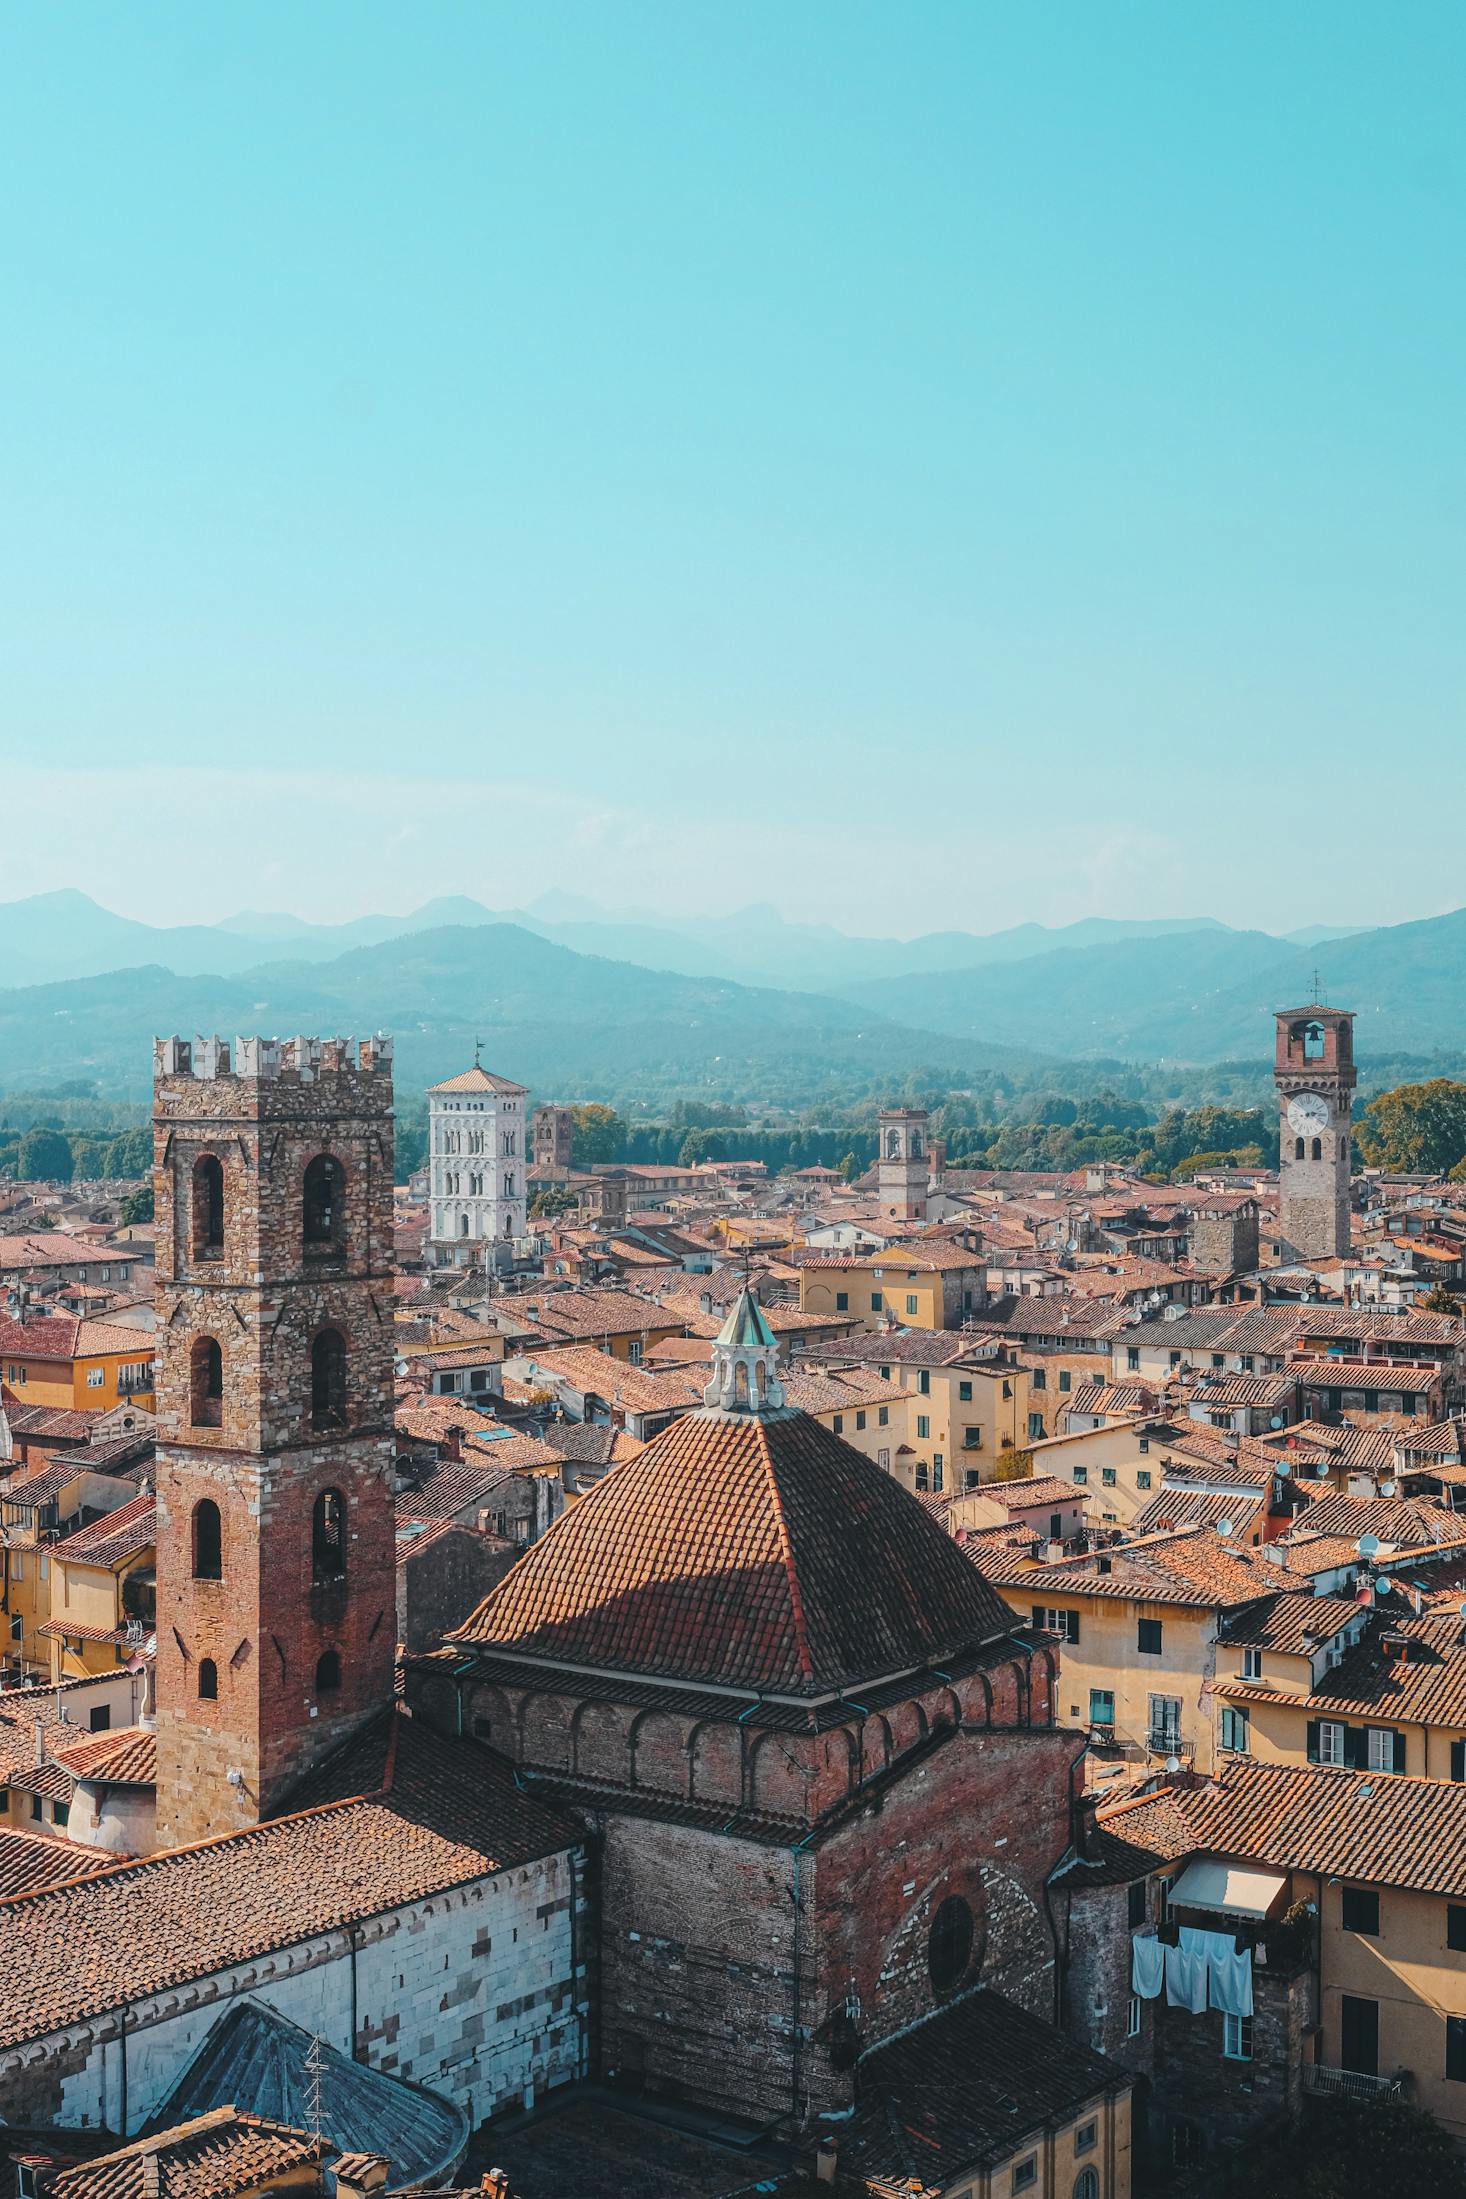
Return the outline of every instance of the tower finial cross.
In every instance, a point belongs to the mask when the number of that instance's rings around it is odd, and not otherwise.
[[[1321,986],[1321,976],[1317,965],[1315,965],[1312,981],[1313,985],[1312,1000],[1315,1005],[1321,1004],[1322,997]]]
[[[474,1043],[475,1045],[475,1056],[474,1067],[477,1068],[481,1067],[481,1055],[483,1040],[477,1036]]]

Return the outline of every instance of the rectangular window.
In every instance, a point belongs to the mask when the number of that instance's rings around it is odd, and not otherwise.
[[[1308,1730],[1308,1756],[1310,1761],[1331,1765],[1342,1765],[1345,1760],[1345,1728],[1341,1723],[1333,1721],[1311,1721]]]
[[[1102,1486],[1113,1487],[1117,1485],[1117,1469],[1110,1467],[1103,1467],[1101,1471]]]
[[[1153,1695],[1149,1699],[1149,1746],[1152,1751],[1171,1752],[1179,1745],[1181,1738],[1182,1699]]]
[[[1016,2192],[1031,2188],[1037,2181],[1037,2162],[1036,2155],[1032,2155],[1014,2165],[1012,2176],[1012,2190]]]
[[[1448,2080],[1466,2082],[1466,2019],[1459,2016],[1446,2016],[1446,2031],[1445,2074]]]
[[[1079,2126],[1076,2130],[1074,2140],[1075,2153],[1082,2153],[1092,2149],[1097,2141],[1097,2123],[1093,2120]]]
[[[1447,1904],[1447,1947],[1454,1951],[1466,1951],[1466,1906],[1459,1904]]]
[[[1140,1362],[1140,1355],[1138,1347],[1127,1347],[1127,1368],[1131,1371],[1139,1370]]]
[[[883,1405],[878,1408],[878,1425],[885,1428],[889,1423],[889,1408]]]
[[[1365,1936],[1378,1936],[1380,1927],[1379,1894],[1375,1889],[1346,1885],[1342,1888],[1341,1903],[1341,1924],[1344,1931]]]
[[[1249,1722],[1247,1709],[1231,1706],[1223,1707],[1220,1720],[1220,1744],[1223,1750],[1243,1754],[1247,1753],[1249,1742]]]
[[[958,1390],[959,1402],[972,1402],[973,1386],[971,1380],[959,1381]]]
[[[1035,1627],[1054,1634],[1064,1641],[1077,1644],[1080,1638],[1080,1619],[1077,1611],[1034,1605],[1033,1610],[1033,1620]]]
[[[53,1803],[52,1820],[54,1825],[62,1828],[66,1827],[69,1821],[70,1805],[68,1801],[58,1800]]]
[[[1046,1390],[1047,1385],[1046,1370],[1041,1367],[1030,1370],[1030,1385],[1033,1390]]]
[[[101,1368],[92,1368],[87,1371],[87,1387],[102,1387],[105,1379],[105,1371]]]
[[[1405,1736],[1396,1730],[1370,1728],[1367,1734],[1367,1765],[1370,1770],[1383,1772],[1402,1773],[1405,1768]]]
[[[1039,1440],[1043,1438],[1045,1433],[1044,1419],[1041,1412],[1029,1412],[1027,1419],[1027,1430],[1030,1440]]]
[[[1152,1486],[1152,1475],[1149,1470],[1141,1469],[1136,1472],[1136,1485],[1138,1490],[1149,1491]]]
[[[844,1291],[838,1291],[836,1295],[835,1302],[836,1310],[842,1312],[848,1310],[849,1302],[849,1293]]]
[[[1259,1681],[1262,1677],[1262,1652],[1260,1648],[1245,1648],[1243,1653],[1242,1676],[1246,1679]]]
[[[934,1452],[932,1466],[932,1489],[934,1493],[942,1492],[944,1485],[943,1460],[942,1454]]]
[[[917,1425],[916,1430],[919,1440],[928,1440],[930,1435],[930,1423],[929,1416],[918,1414],[917,1419]]]
[[[857,1432],[865,1430],[867,1422],[867,1416],[865,1410],[857,1410],[855,1417],[855,1424]]]
[[[833,1417],[833,1432],[838,1435],[843,1433],[843,1427],[844,1423],[842,1414],[835,1414]]]
[[[1129,1927],[1133,1930],[1145,1925],[1147,1915],[1147,1881],[1141,1880],[1132,1883],[1127,1889],[1127,1917]]]
[[[1251,2061],[1253,2049],[1252,2041],[1253,2023],[1251,2018],[1228,2014],[1223,2015],[1223,2053],[1225,2058],[1243,2061]]]
[[[1143,2003],[1139,1996],[1131,1996],[1128,2003],[1127,2026],[1127,2037],[1132,2039],[1140,2036],[1142,2025]]]
[[[917,1295],[907,1293],[905,1303],[906,1314],[913,1317],[917,1315],[919,1310],[919,1301]]]
[[[872,1311],[879,1312],[883,1310],[883,1293],[874,1290],[870,1295],[870,1306]]]
[[[969,1450],[975,1450],[982,1447],[982,1432],[980,1427],[969,1425],[964,1427],[963,1434],[963,1448]]]
[[[1369,2076],[1377,2076],[1379,2049],[1378,2032],[1379,2005],[1376,1999],[1342,1995],[1340,2007],[1340,2061],[1345,2070]],[[1466,2078],[1466,2065],[1461,2074]]]
[[[918,1371],[917,1382],[918,1392],[923,1395],[930,1395],[931,1379],[929,1370],[922,1369]]]
[[[1075,1486],[1082,1487],[1087,1485],[1088,1475],[1088,1468],[1079,1464],[1072,1469],[1072,1478]]]
[[[1092,1688],[1089,1692],[1089,1722],[1093,1725],[1113,1726],[1115,1719],[1113,1690]]]
[[[1072,1387],[1070,1370],[1066,1368],[1059,1371],[1058,1380],[1058,1387],[1061,1393],[1069,1393]]]

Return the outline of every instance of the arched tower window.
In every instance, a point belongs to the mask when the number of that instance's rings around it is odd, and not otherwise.
[[[1320,1160],[1323,1154],[1323,1150],[1321,1138],[1315,1136],[1311,1142],[1311,1159]]]
[[[218,1684],[217,1667],[214,1659],[204,1658],[199,1661],[197,1677],[197,1693],[200,1700],[216,1700],[218,1695]]]
[[[334,1329],[325,1329],[314,1338],[311,1350],[311,1419],[313,1431],[321,1432],[338,1430],[346,1427],[346,1345],[341,1333]]]
[[[1305,1142],[1301,1136],[1295,1139],[1295,1160],[1304,1160],[1306,1151]]]
[[[343,1165],[331,1154],[319,1154],[309,1162],[304,1176],[302,1230],[304,1246],[318,1250],[340,1250],[344,1244],[344,1202],[345,1180]]]
[[[341,1684],[341,1662],[339,1654],[335,1649],[327,1649],[318,1659],[315,1677],[315,1692],[318,1696],[339,1691]]]
[[[1085,2168],[1076,2180],[1073,2191],[1073,2199],[1099,2199],[1099,2185],[1098,2174],[1095,2168],[1091,2166]]]
[[[192,1172],[191,1226],[192,1248],[196,1257],[222,1252],[224,1241],[224,1181],[222,1164],[216,1155],[206,1153],[196,1161]]]
[[[1305,1060],[1317,1060],[1322,1058],[1325,1052],[1325,1035],[1323,1027],[1316,1022],[1310,1022],[1305,1027],[1303,1037],[1303,1051]]]
[[[316,1496],[312,1520],[312,1578],[318,1582],[341,1579],[346,1571],[345,1530],[345,1507],[341,1493],[334,1489],[325,1489]]]
[[[205,1498],[196,1503],[192,1518],[192,1574],[195,1579],[222,1579],[222,1533],[220,1508],[213,1500]]]
[[[190,1380],[191,1424],[196,1427],[218,1427],[222,1424],[223,1370],[221,1346],[213,1336],[201,1335],[193,1343],[190,1356]]]

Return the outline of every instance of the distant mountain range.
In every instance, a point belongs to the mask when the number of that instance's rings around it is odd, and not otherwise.
[[[791,923],[768,905],[752,905],[722,918],[677,918],[639,909],[608,911],[566,892],[548,893],[528,909],[495,910],[467,896],[438,897],[406,916],[371,915],[340,924],[314,924],[285,913],[246,910],[215,925],[155,927],[111,913],[79,890],[61,890],[0,905],[0,973],[16,987],[157,964],[179,975],[232,974],[279,955],[310,962],[333,960],[347,951],[430,930],[510,924],[577,951],[691,976],[720,977],[741,984],[824,991],[920,973],[959,971],[1026,960],[1043,954],[1193,933],[1227,933],[1230,928],[1206,917],[1136,921],[1089,919],[1055,929],[1031,922],[989,934],[945,931],[906,940],[849,936],[827,926]],[[1313,927],[1298,944],[1336,935],[1326,927]]]
[[[151,1037],[165,1032],[393,1032],[403,1094],[465,1067],[481,1039],[486,1062],[525,1081],[540,1097],[599,1098],[641,1086],[650,1093],[702,1089],[724,1095],[810,1098],[898,1084],[917,1066],[958,1084],[975,1070],[1007,1067],[1015,1057],[979,1042],[921,1033],[848,1001],[787,990],[750,988],[575,953],[513,925],[433,928],[339,955],[328,963],[276,959],[230,974],[178,974],[155,965],[0,992],[0,1090],[89,1077],[120,1096],[140,1096],[151,1076]]]
[[[0,1087],[85,1074],[136,1089],[146,1081],[146,1038],[162,1029],[395,1030],[407,1084],[460,1067],[477,1036],[492,1059],[543,1092],[625,1090],[644,1069],[651,1085],[800,1095],[894,1084],[917,1069],[951,1080],[1043,1059],[1204,1062],[1268,1058],[1274,1009],[1311,997],[1315,959],[1330,1001],[1357,1009],[1360,1057],[1466,1051],[1466,912],[1372,931],[1315,926],[1288,939],[1203,919],[1020,926],[986,935],[944,931],[908,941],[851,937],[825,927],[788,923],[767,906],[679,924],[637,908],[610,912],[560,893],[509,919],[468,898],[436,900],[407,917],[373,916],[330,927],[279,914],[244,912],[220,925],[156,928],[113,915],[79,892],[58,892],[0,906]]]

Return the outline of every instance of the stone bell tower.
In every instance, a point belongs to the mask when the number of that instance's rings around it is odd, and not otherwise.
[[[884,1109],[878,1116],[879,1154],[877,1164],[878,1196],[882,1214],[893,1219],[925,1220],[929,1185],[928,1112],[922,1109]]]
[[[1351,1113],[1357,1077],[1352,1048],[1353,1013],[1314,1005],[1277,1014],[1275,1080],[1280,1110],[1280,1250],[1283,1261],[1324,1259],[1347,1254],[1350,1244]]]
[[[392,1697],[396,1631],[393,1500],[392,1093],[391,1040],[238,1039],[155,1042],[154,1166],[157,1276],[157,1828],[160,1847],[238,1830],[275,1810],[305,1769]]]

